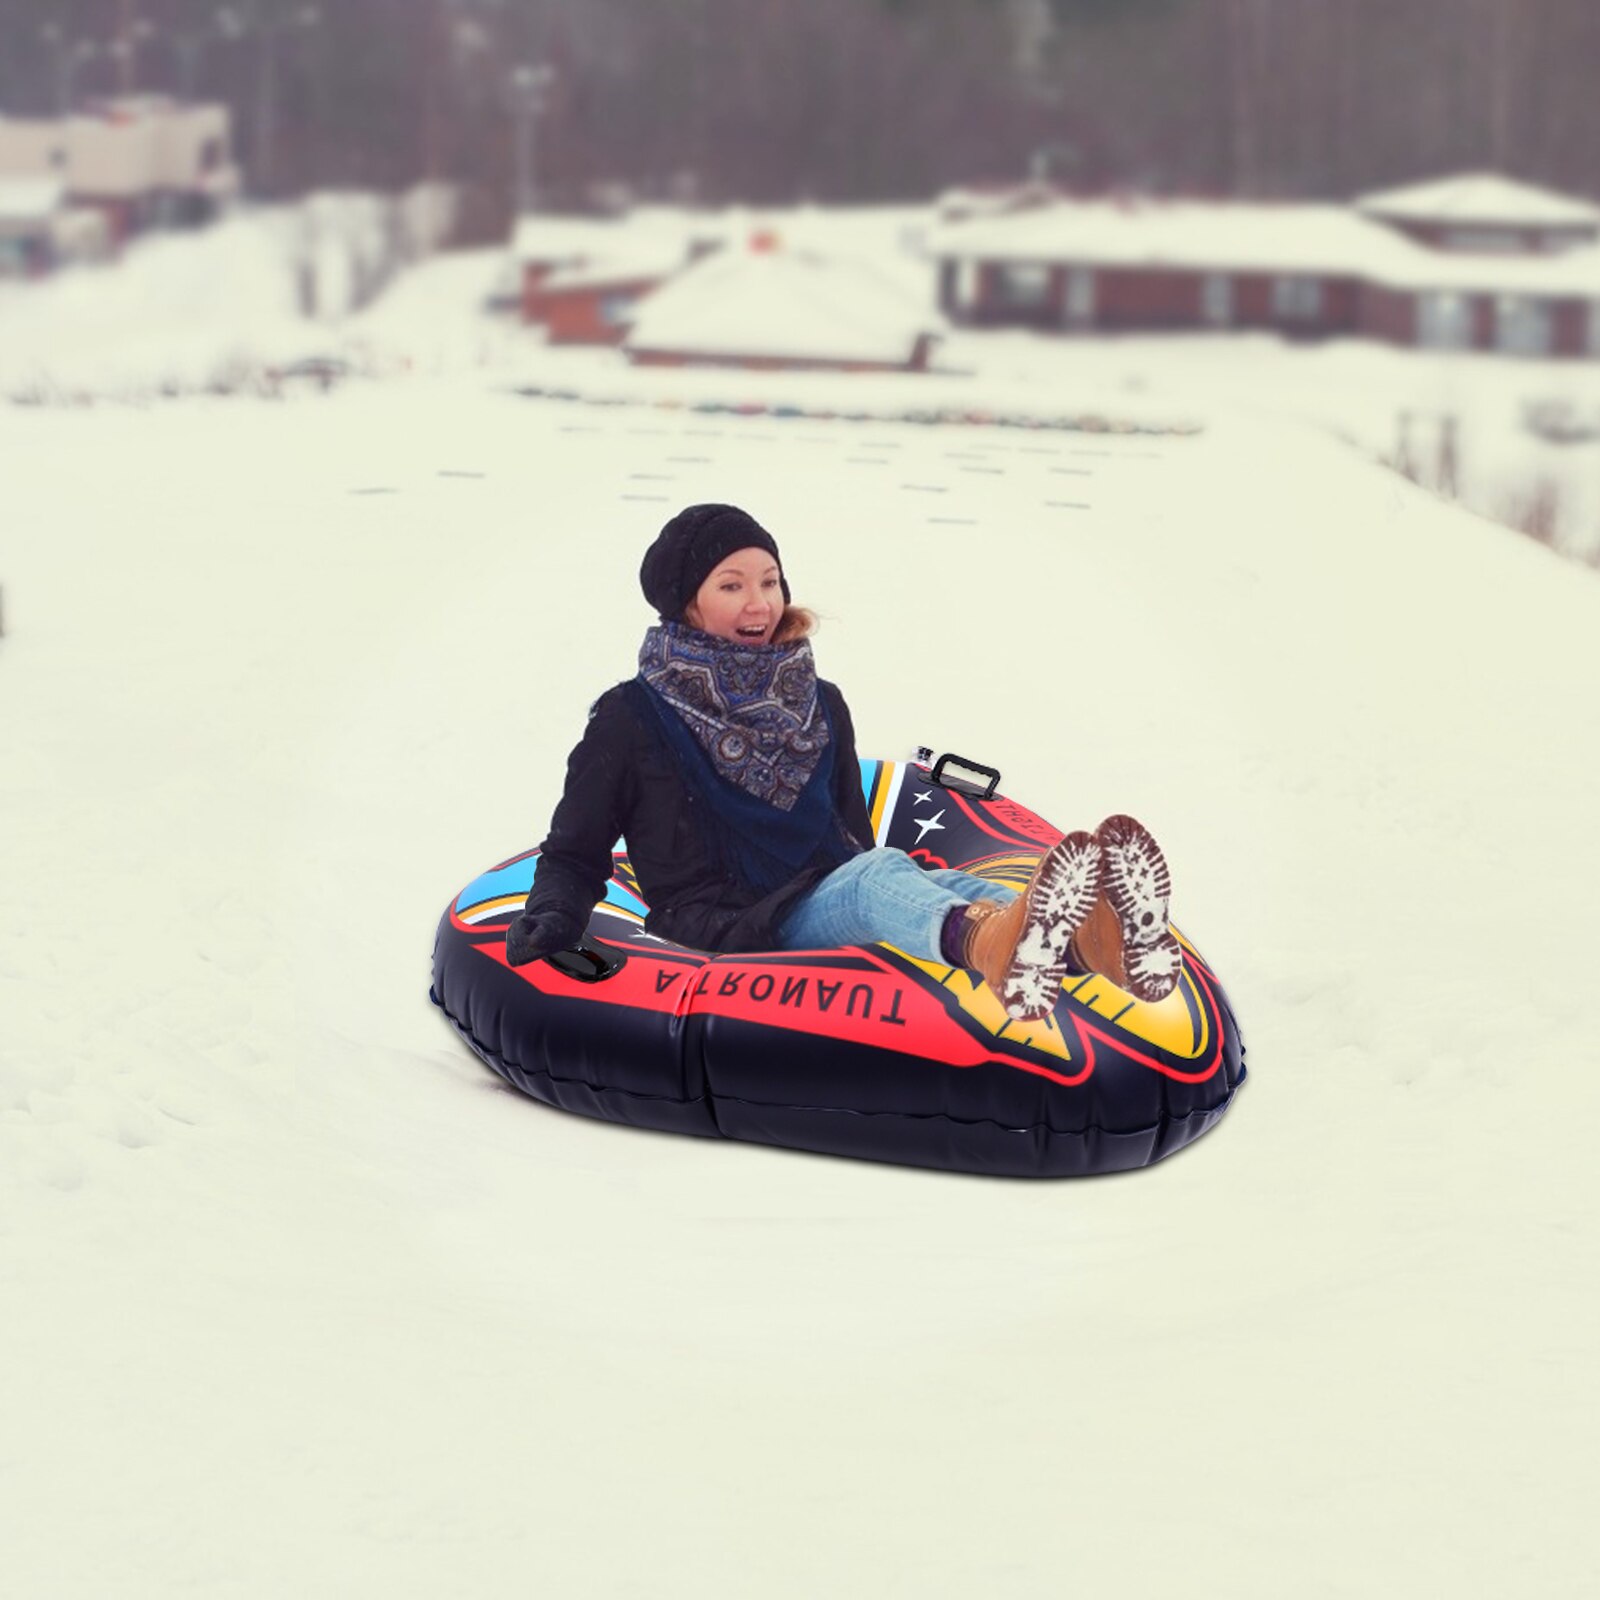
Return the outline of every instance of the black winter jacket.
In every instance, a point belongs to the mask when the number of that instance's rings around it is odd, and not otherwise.
[[[796,901],[826,875],[827,866],[810,864],[778,890],[762,895],[724,869],[714,841],[715,821],[678,769],[676,758],[656,725],[642,685],[632,679],[607,691],[593,704],[584,736],[569,758],[564,793],[554,812],[527,903],[528,913],[562,912],[582,930],[612,874],[612,847],[621,835],[649,911],[645,928],[655,935],[701,950],[730,953],[774,948],[775,931]],[[842,695],[834,684],[819,679],[835,742],[833,779],[836,818],[859,851],[873,847],[872,828],[862,791],[852,720]]]

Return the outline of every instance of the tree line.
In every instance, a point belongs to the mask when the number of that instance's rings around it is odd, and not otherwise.
[[[280,193],[347,185],[397,187],[427,176],[460,180],[479,195],[485,228],[503,224],[522,139],[544,204],[575,208],[622,194],[758,202],[921,200],[949,185],[1043,176],[1076,188],[1328,199],[1449,171],[1488,168],[1591,196],[1600,185],[1600,7],[1594,0],[316,0],[0,0],[0,114],[45,115],[63,98],[133,87],[225,99],[234,109],[240,156]],[[535,111],[511,75],[519,64],[551,69]]]

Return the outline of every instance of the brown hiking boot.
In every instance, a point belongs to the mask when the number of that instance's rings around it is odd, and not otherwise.
[[[1071,939],[1070,959],[1079,968],[1104,975],[1139,1001],[1152,1003],[1166,998],[1176,986],[1182,967],[1181,948],[1169,928],[1170,870],[1158,844],[1148,830],[1130,816],[1116,815],[1104,820],[1094,834],[1104,862],[1100,894]]]
[[[1025,891],[1007,905],[977,901],[967,912],[963,954],[965,964],[980,973],[1015,1021],[1036,1021],[1052,1013],[1067,964],[1067,949],[1073,934],[1095,901],[1101,881],[1101,853],[1096,841],[1085,831],[1067,835],[1040,860]]]

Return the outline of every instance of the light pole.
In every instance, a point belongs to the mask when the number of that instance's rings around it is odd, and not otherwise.
[[[171,42],[177,58],[179,97],[183,103],[192,103],[196,94],[201,63],[206,41],[203,32],[173,34]]]
[[[519,216],[534,210],[537,202],[535,157],[537,117],[545,110],[545,97],[555,78],[554,70],[546,64],[524,64],[517,66],[511,73],[509,82],[511,107],[515,121],[515,184],[513,200],[514,215]]]
[[[156,29],[149,21],[131,14],[131,0],[122,0],[116,37],[107,49],[117,65],[118,94],[129,97],[135,92],[137,81],[137,54],[140,44],[154,36]]]
[[[260,52],[255,134],[253,152],[254,186],[260,195],[270,195],[273,182],[273,158],[275,137],[276,63],[275,39],[280,33],[309,30],[321,22],[321,12],[316,5],[301,5],[285,15],[269,16],[261,10],[258,2],[246,7],[227,5],[217,12],[217,26],[223,37],[239,41],[253,32],[258,38]]]
[[[179,97],[183,102],[192,102],[195,97],[208,43],[218,40],[237,41],[249,30],[245,16],[235,7],[219,7],[213,14],[211,21],[185,30],[179,29],[163,34],[158,30],[151,30],[171,44],[177,62]]]
[[[195,98],[206,45],[209,38],[223,35],[220,25],[212,29],[201,28],[190,31],[178,31],[170,35],[170,42],[177,60],[179,97],[184,103],[191,103]]]
[[[53,54],[55,67],[57,114],[63,118],[71,115],[76,100],[76,77],[79,66],[105,51],[106,47],[88,39],[70,38],[59,24],[47,23],[38,28],[39,37]]]

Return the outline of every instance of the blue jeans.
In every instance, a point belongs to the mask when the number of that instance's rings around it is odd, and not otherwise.
[[[901,849],[883,847],[867,850],[834,870],[794,905],[777,932],[780,949],[826,949],[885,941],[919,959],[941,961],[940,937],[944,918],[952,907],[981,899],[1010,903],[1017,890],[956,869],[924,870]]]

